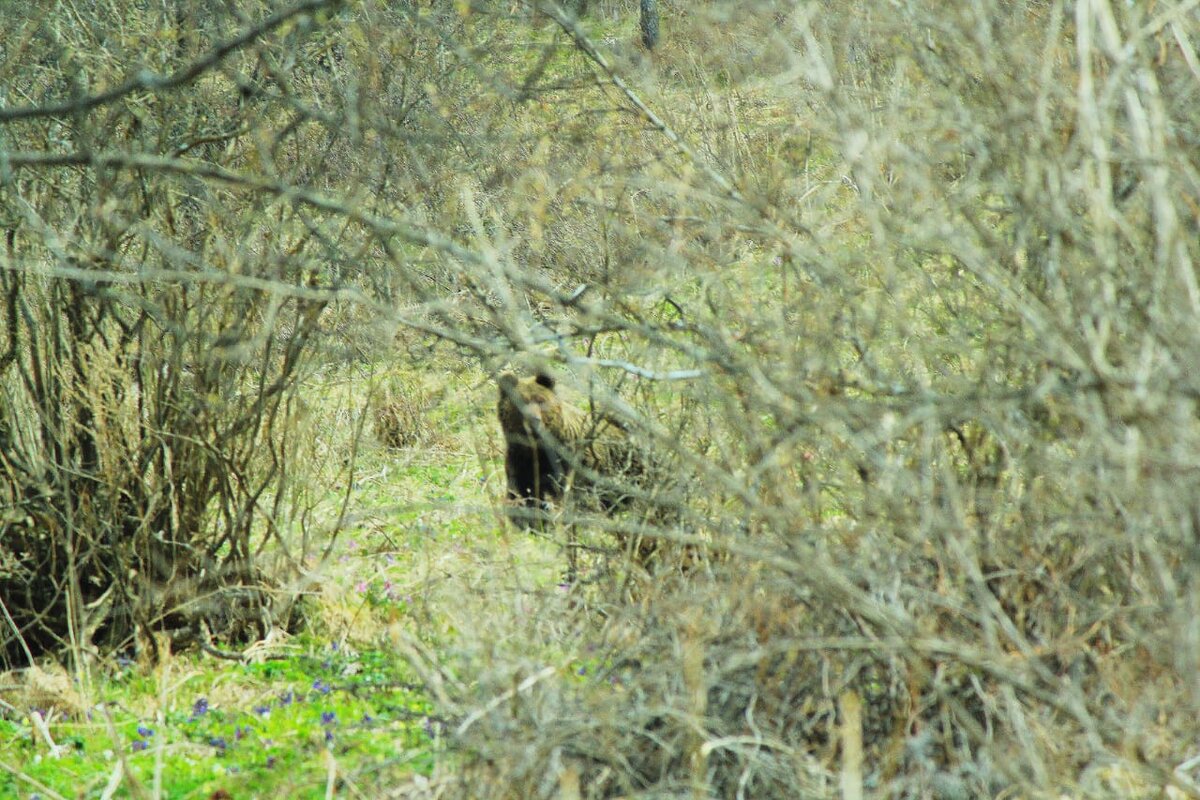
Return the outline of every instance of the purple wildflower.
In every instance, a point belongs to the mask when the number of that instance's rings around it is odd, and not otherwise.
[[[135,752],[146,750],[148,747],[148,743],[145,741],[140,739],[134,741],[131,745],[131,749]]]

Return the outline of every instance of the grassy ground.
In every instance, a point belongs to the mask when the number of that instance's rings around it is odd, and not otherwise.
[[[0,797],[274,797],[373,796],[431,771],[438,756],[439,712],[396,650],[402,640],[451,650],[476,621],[506,609],[520,626],[540,597],[555,595],[563,561],[553,543],[503,528],[496,513],[503,486],[498,431],[491,412],[494,387],[479,373],[420,378],[433,389],[421,402],[411,447],[389,449],[375,432],[377,411],[386,402],[406,402],[418,377],[359,372],[315,378],[307,394],[314,406],[314,447],[330,470],[326,495],[313,511],[314,529],[328,532],[344,509],[344,524],[326,561],[311,557],[305,633],[258,644],[246,664],[195,653],[168,656],[157,663],[111,663],[79,679],[56,667],[0,678],[9,720],[0,720]],[[346,463],[352,451],[356,458],[350,491],[346,493]],[[369,415],[356,449],[351,442],[363,414]]]
[[[167,797],[210,797],[222,789],[232,797],[322,796],[330,779],[369,789],[381,775],[400,768],[419,773],[431,769],[434,750],[429,704],[411,684],[409,675],[389,654],[377,649],[358,651],[310,641],[290,643],[291,655],[280,655],[264,662],[231,665],[205,658],[176,658],[149,672],[132,665],[97,682],[90,705],[79,693],[77,708],[64,707],[63,700],[75,693],[68,677],[51,671],[32,679],[46,695],[26,691],[27,703],[45,703],[49,708],[36,708],[54,749],[32,722],[0,722],[7,776],[0,780],[0,793],[15,797],[101,797],[123,783],[119,796],[155,796],[159,786]]]

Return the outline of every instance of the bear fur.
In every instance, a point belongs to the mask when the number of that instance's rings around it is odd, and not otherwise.
[[[641,472],[642,460],[640,452],[623,428],[610,419],[593,417],[559,395],[554,377],[544,371],[523,379],[510,372],[499,375],[498,417],[505,437],[505,468],[509,500],[522,509],[546,510],[551,501],[560,500],[568,489],[585,487],[593,490],[605,509],[622,504],[627,498],[621,488],[621,479]],[[536,525],[537,513],[512,515],[517,522],[527,528]]]

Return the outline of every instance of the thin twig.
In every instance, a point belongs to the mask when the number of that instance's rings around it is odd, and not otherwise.
[[[18,779],[27,783],[33,787],[39,792],[43,793],[53,800],[66,800],[65,797],[39,781],[4,761],[0,761],[0,768],[4,770]]]

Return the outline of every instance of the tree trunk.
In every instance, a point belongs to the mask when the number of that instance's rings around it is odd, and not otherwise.
[[[659,21],[656,0],[640,0],[640,26],[642,43],[648,50],[654,48],[658,41],[659,35]]]

